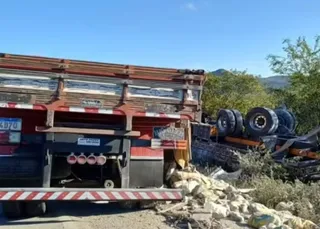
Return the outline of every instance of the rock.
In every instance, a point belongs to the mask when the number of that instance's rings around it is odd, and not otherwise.
[[[216,219],[220,219],[225,218],[229,215],[229,209],[221,205],[213,203],[212,201],[209,201],[204,204],[204,209],[205,209],[211,212],[213,217]]]
[[[231,211],[229,215],[229,218],[234,221],[238,222],[242,222],[244,221],[244,217],[238,212]]]
[[[251,211],[253,213],[268,213],[272,210],[268,208],[264,205],[257,203],[251,203],[249,206],[249,211]]]
[[[172,188],[182,188],[183,186],[187,186],[188,184],[189,183],[185,180],[180,180],[175,182],[174,182],[172,186],[174,187]]]
[[[237,193],[238,192],[236,188],[230,185],[225,189],[225,193],[229,194],[230,193]]]
[[[294,217],[290,211],[275,211],[275,214],[279,216],[279,217],[284,223],[291,219],[295,217],[295,215]]]
[[[247,201],[243,196],[238,194],[234,194],[230,199],[231,200],[240,203],[238,204],[244,203],[248,203],[248,199]]]
[[[292,202],[281,202],[277,204],[275,208],[278,211],[291,211],[291,212],[295,210],[294,203]]]
[[[238,212],[240,207],[241,203],[240,203],[236,201],[232,201],[228,204],[231,211]]]
[[[195,213],[191,215],[191,218],[195,220],[196,221],[201,222],[205,222],[205,223],[210,225],[212,220],[212,214],[210,213]]]
[[[184,187],[183,185],[182,188],[187,191],[188,195],[190,192],[191,194],[193,190],[198,186],[199,186],[199,183],[197,181],[193,180],[190,181],[186,183],[188,184]]]
[[[282,224],[282,228],[279,229],[293,229],[289,226],[284,224],[283,226]]]
[[[259,214],[254,214],[250,217],[248,221],[248,225],[252,226],[254,228],[259,228],[263,226],[266,226],[270,224],[275,224],[273,225],[278,226],[282,225],[281,219],[276,215],[272,214],[261,214],[257,213]]]
[[[249,214],[248,205],[246,203],[242,203],[239,207],[239,211],[244,214]]]
[[[205,190],[205,191],[199,194],[198,197],[202,199],[205,199],[206,201],[210,200],[208,201],[212,201],[214,202],[219,199],[219,196],[216,195],[212,192],[208,190]]]
[[[225,198],[226,196],[226,195],[223,191],[217,190],[215,190],[214,193],[218,196],[220,197],[218,198]]]
[[[198,184],[192,191],[192,195],[195,196],[197,196],[205,191],[204,187],[200,184]]]
[[[320,227],[316,227],[318,226],[312,222],[308,220],[304,220],[299,217],[295,217],[291,219],[288,222],[288,226],[292,227],[290,228],[299,229],[316,229]]]
[[[275,229],[277,226],[275,224],[271,223],[265,226],[267,227],[265,228],[270,229]]]
[[[243,194],[243,196],[246,200],[251,201],[254,199],[249,195],[247,194]]]

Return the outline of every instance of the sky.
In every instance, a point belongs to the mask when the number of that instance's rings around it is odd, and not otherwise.
[[[282,55],[282,41],[287,38],[294,40],[301,35],[312,41],[316,35],[320,35],[320,0],[145,0],[57,0],[53,1],[33,0],[12,0],[1,2],[0,27],[0,52],[7,53],[33,55],[114,63],[142,65],[151,66],[196,69],[200,68],[210,72],[219,68],[243,70],[264,77],[273,75],[266,59],[267,54]]]

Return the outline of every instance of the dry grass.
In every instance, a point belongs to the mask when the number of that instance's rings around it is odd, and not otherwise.
[[[243,174],[237,185],[243,187],[253,187],[257,190],[251,194],[255,201],[261,203],[273,209],[281,201],[286,202],[290,201],[294,203],[295,208],[292,213],[300,217],[311,220],[316,223],[320,223],[320,183],[305,184],[298,180],[288,181],[284,181],[290,176],[289,172],[280,165],[273,162],[273,161],[269,154],[266,154],[262,156],[257,153],[251,153],[242,157],[242,162]]]

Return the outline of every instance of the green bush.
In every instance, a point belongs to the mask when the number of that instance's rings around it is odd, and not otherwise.
[[[279,202],[294,202],[294,211],[291,212],[297,216],[310,220],[316,223],[320,223],[320,182],[307,184],[297,180],[289,181],[285,181],[286,177],[290,176],[289,172],[280,165],[274,162],[269,154],[262,155],[259,153],[253,153],[253,152],[246,155],[241,159],[243,171],[242,177],[236,185],[239,187],[246,187],[256,188],[252,195],[254,201],[265,205],[270,208],[275,208]]]

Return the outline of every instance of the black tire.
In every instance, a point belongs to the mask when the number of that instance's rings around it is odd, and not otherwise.
[[[252,109],[247,113],[245,120],[245,124],[246,130],[251,136],[263,136],[272,134],[277,130],[279,122],[278,118],[275,112],[272,110],[268,108],[261,107],[257,107]]]
[[[231,110],[226,109],[222,109],[218,111],[217,125],[216,123],[219,136],[226,136],[231,135],[234,133],[236,125],[236,118],[234,114]]]
[[[9,219],[13,219],[20,218],[24,216],[24,203],[20,202],[3,202],[2,204],[3,212],[4,216],[8,218]]]
[[[35,201],[37,202],[26,202],[25,205],[26,214],[30,217],[43,216],[46,212],[46,204],[45,202],[41,202]]]
[[[243,132],[244,124],[243,118],[241,113],[237,110],[233,109],[230,111],[232,111],[235,117],[236,121],[235,129],[232,135],[235,136],[241,136]]]
[[[294,132],[296,125],[296,118],[294,115],[294,114],[287,110],[285,109],[279,108],[274,110],[279,120],[279,125],[276,131],[276,133],[285,135],[286,134],[290,134]]]

